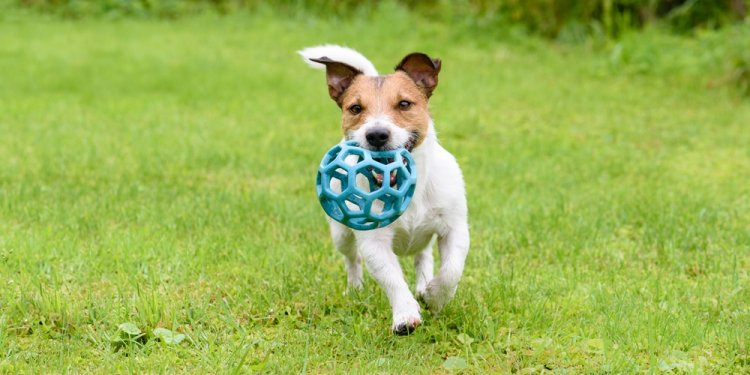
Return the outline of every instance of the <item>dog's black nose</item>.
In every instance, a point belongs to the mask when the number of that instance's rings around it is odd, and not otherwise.
[[[381,147],[385,145],[388,141],[390,136],[390,132],[386,129],[381,127],[377,127],[367,131],[366,136],[368,143],[374,147]]]

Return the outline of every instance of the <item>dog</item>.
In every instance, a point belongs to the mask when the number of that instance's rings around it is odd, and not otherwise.
[[[453,298],[462,275],[470,244],[468,214],[463,177],[456,159],[438,143],[433,121],[428,110],[428,101],[436,88],[441,67],[441,61],[419,52],[409,54],[395,67],[395,73],[380,76],[371,61],[353,49],[335,45],[322,45],[298,51],[304,61],[314,68],[325,69],[329,95],[342,111],[342,128],[345,140],[354,140],[362,147],[372,150],[383,150],[405,148],[411,152],[416,165],[417,183],[411,203],[401,217],[388,226],[370,231],[353,230],[329,218],[330,230],[333,244],[344,256],[348,281],[347,290],[361,290],[363,282],[362,261],[386,294],[392,309],[392,329],[395,334],[404,335],[411,334],[422,321],[418,299],[425,303],[430,312],[437,313]],[[406,282],[397,256],[413,256],[416,273],[415,298]],[[439,248],[440,265],[437,275],[433,277],[433,245],[436,240]]]

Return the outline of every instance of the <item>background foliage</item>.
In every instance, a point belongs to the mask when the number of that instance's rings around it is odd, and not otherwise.
[[[323,19],[371,18],[384,8],[410,12],[422,18],[455,28],[472,35],[480,34],[503,38],[513,35],[534,35],[566,43],[579,43],[594,40],[617,40],[630,31],[656,26],[681,34],[693,34],[730,25],[743,24],[750,6],[750,0],[466,0],[387,1],[283,0],[271,2],[259,0],[7,0],[6,7],[21,8],[68,18],[76,18],[96,16],[111,18],[154,18],[173,19],[190,15],[212,13],[223,15],[240,13],[257,14],[271,14],[302,18],[310,16]],[[733,84],[744,96],[750,96],[750,54],[747,40],[740,39],[731,43],[733,48],[727,51],[721,62],[724,72],[723,76],[710,84]]]
[[[745,18],[749,0],[457,0],[429,0],[425,1],[409,0],[401,3],[408,8],[432,17],[447,18],[468,18],[480,25],[496,27],[500,25],[521,25],[530,31],[549,37],[556,37],[565,33],[594,32],[615,35],[628,28],[639,27],[658,20],[668,23],[673,29],[684,32],[699,28],[714,28]],[[78,17],[89,15],[143,16],[172,18],[191,13],[212,11],[225,14],[240,11],[253,11],[270,5],[262,0],[17,0],[19,5],[68,17]],[[329,0],[282,0],[273,2],[273,8],[283,12],[311,12],[317,14],[344,16],[359,12],[368,12],[378,5],[379,1]]]

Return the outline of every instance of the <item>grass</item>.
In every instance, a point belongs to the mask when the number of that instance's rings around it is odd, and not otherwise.
[[[14,12],[2,15],[0,34],[0,372],[336,373],[639,372],[733,373],[749,371],[750,293],[748,287],[750,263],[750,106],[726,86],[712,87],[709,81],[721,75],[722,39],[733,29],[684,40],[652,31],[624,36],[620,44],[556,45],[516,36],[475,35],[386,9],[364,20],[281,19],[270,14],[190,18],[174,21],[88,19],[72,22]],[[339,138],[337,107],[327,98],[322,72],[308,70],[293,53],[298,48],[324,42],[344,43],[362,50],[383,70],[414,49],[443,58],[444,70],[431,106],[443,144],[457,156],[467,179],[473,246],[457,297],[439,317],[428,316],[413,336],[397,337],[389,333],[390,311],[384,295],[370,277],[363,293],[346,297],[343,264],[333,249],[313,190],[314,172],[322,153]],[[186,336],[180,344],[156,339],[158,327]]]

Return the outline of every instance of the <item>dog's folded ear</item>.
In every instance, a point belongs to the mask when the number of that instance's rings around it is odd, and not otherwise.
[[[441,67],[441,60],[430,58],[427,54],[415,52],[408,55],[396,66],[395,70],[404,72],[421,88],[428,98],[431,96],[438,83],[438,77]]]
[[[362,74],[362,72],[355,68],[346,64],[331,60],[327,57],[323,57],[319,58],[310,58],[310,60],[326,66],[326,76],[328,87],[330,97],[341,107],[342,103],[341,102],[343,94],[353,81],[356,76]]]

